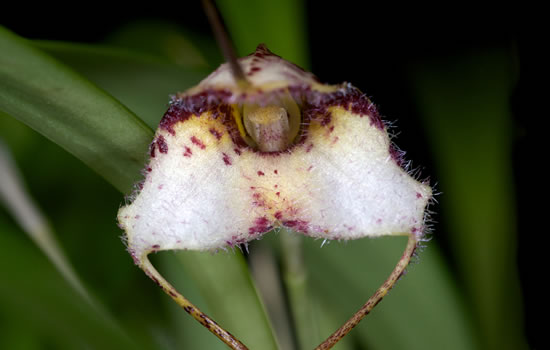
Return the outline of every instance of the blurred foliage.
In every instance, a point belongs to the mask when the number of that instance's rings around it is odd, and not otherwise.
[[[138,179],[152,133],[163,114],[169,95],[194,85],[221,61],[212,38],[158,21],[138,21],[122,25],[101,43],[91,45],[62,42],[26,41],[0,28],[0,138],[11,148],[29,191],[49,219],[61,245],[92,295],[103,303],[113,322],[106,320],[74,292],[27,237],[7,211],[0,210],[0,241],[5,251],[0,257],[0,348],[5,349],[127,349],[222,348],[226,347],[170,300],[133,265],[120,240],[121,233],[115,222],[116,212],[133,180]],[[389,296],[336,349],[491,349],[523,349],[521,310],[515,262],[515,211],[510,159],[512,132],[509,99],[516,77],[512,51],[501,49],[478,51],[410,65],[410,84],[432,153],[441,204],[433,207],[444,221],[452,256],[443,255],[436,241],[430,241]],[[350,316],[387,277],[406,243],[400,237],[327,244],[321,249],[321,242],[299,238],[300,257],[293,261],[303,265],[299,275],[292,275],[292,253],[284,245],[286,233],[280,232],[251,245],[250,263],[256,261],[254,254],[271,251],[265,258],[280,271],[256,270],[254,276],[272,274],[284,294],[280,299],[258,295],[242,253],[160,253],[152,260],[187,297],[253,349],[275,348],[272,334],[276,331],[280,344],[318,344]],[[279,55],[304,66],[310,66],[305,3],[297,1],[249,2],[242,0],[218,2],[240,55],[249,53],[262,41]],[[267,321],[265,310],[281,309],[287,326]],[[310,330],[300,320],[311,320]],[[309,307],[294,309],[305,301]]]
[[[441,206],[447,215],[448,230],[459,267],[460,277],[476,311],[476,323],[482,333],[484,348],[521,348],[522,323],[519,317],[521,310],[519,304],[508,302],[520,298],[516,253],[517,249],[514,182],[512,176],[512,148],[513,126],[509,101],[517,79],[517,68],[514,64],[513,53],[510,49],[492,49],[462,55],[436,62],[427,62],[417,68],[413,80],[419,108],[423,113],[441,178],[446,180],[441,182],[442,197]]]

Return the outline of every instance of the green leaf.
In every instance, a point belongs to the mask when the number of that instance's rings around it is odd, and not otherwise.
[[[235,43],[239,56],[247,55],[253,52],[258,44],[263,43],[267,45],[269,49],[288,60],[305,68],[309,66],[309,59],[307,43],[307,39],[305,2],[298,0],[259,1],[243,0],[218,0],[217,3],[229,30]]]
[[[139,119],[118,102],[88,81],[4,29],[0,30],[0,113],[14,116],[72,153],[107,179],[124,193],[138,177],[152,134],[151,130]],[[236,329],[235,333],[251,344],[265,348],[276,348],[269,324],[250,278],[242,255],[232,254],[220,258],[203,253],[186,259],[186,266],[200,267],[192,277],[203,290],[219,290],[215,293],[204,292],[204,299],[216,308],[215,316],[219,308],[220,316],[227,324],[221,324],[230,330]],[[240,304],[230,312],[222,308],[238,300]],[[225,289],[233,287],[233,294],[228,294]]]
[[[196,286],[206,305],[197,305],[251,349],[278,349],[270,324],[249,273],[243,255],[239,252],[221,252],[214,254],[203,253],[199,252],[186,251],[176,253],[176,261],[171,257],[165,257],[164,264],[170,263],[176,266],[178,273],[183,272],[196,282]],[[188,288],[183,281],[177,287],[186,293]],[[177,278],[174,274],[171,279]]]
[[[408,269],[407,274],[400,279],[394,288],[383,300],[350,334],[367,348],[380,349],[478,349],[477,339],[468,319],[469,315],[463,307],[463,302],[456,292],[456,287],[436,246],[432,243],[427,243],[426,247]],[[357,311],[383,282],[387,278],[397,262],[406,244],[406,238],[364,239],[345,243],[332,242],[320,248],[320,241],[305,240],[307,266],[310,268],[312,290],[327,312],[338,322],[342,324]],[[322,335],[323,340],[337,329],[333,329],[328,333]]]
[[[73,156],[13,118],[0,113],[0,137],[10,146],[25,177],[28,189],[56,229],[57,240],[87,288],[87,293],[97,297],[113,317],[115,322],[91,306],[79,295],[71,291],[71,287],[46,257],[33,243],[0,206],[0,240],[4,247],[9,247],[3,255],[2,264],[3,284],[6,288],[0,302],[0,318],[17,328],[17,324],[25,326],[26,337],[35,337],[41,345],[40,350],[45,347],[74,349],[90,346],[85,344],[119,344],[123,348],[153,349],[155,340],[147,330],[157,326],[163,314],[154,306],[158,301],[151,292],[158,292],[154,285],[148,290],[149,281],[132,263],[120,239],[120,231],[114,224],[113,214],[120,205],[120,193]],[[59,337],[68,338],[71,345],[63,347],[56,345],[63,342]],[[67,332],[75,318],[73,337],[67,337]],[[125,345],[121,344],[124,333],[133,340]],[[0,323],[1,337],[10,330]],[[10,349],[19,347],[7,346],[0,340],[0,349]],[[43,322],[43,313],[47,314],[47,322]],[[107,345],[95,348],[111,348]],[[111,339],[114,335],[121,340]],[[134,305],[141,305],[139,311]],[[58,327],[53,331],[49,328]]]
[[[13,116],[57,143],[80,159],[119,189],[126,193],[139,177],[139,170],[143,167],[147,146],[152,138],[152,132],[142,121],[121,104],[91,83],[38,50],[31,47],[24,41],[5,29],[0,28],[0,104],[0,112]]]
[[[8,147],[7,148],[0,138],[0,205],[3,205],[11,214],[14,219],[25,232],[37,245],[50,260],[59,272],[72,287],[84,300],[97,308],[98,312],[103,312],[102,306],[89,294],[80,278],[68,260],[63,250],[56,239],[53,231],[39,207],[35,204],[31,195],[26,191],[23,179]],[[106,314],[107,319],[110,315]]]
[[[461,279],[465,282],[466,289],[485,348],[525,348],[522,331],[520,298],[516,254],[517,245],[514,199],[514,182],[512,176],[512,120],[509,101],[515,81],[514,53],[502,48],[492,48],[432,61],[415,67],[413,80],[418,108],[424,119],[438,166],[440,189],[444,194],[440,198],[450,241],[452,245]]]
[[[135,113],[152,128],[156,128],[167,107],[169,96],[195,85],[209,73],[203,68],[192,68],[175,64],[157,57],[120,48],[103,46],[58,42],[39,41],[33,42],[33,46],[41,49],[94,83],[109,93]]]
[[[186,313],[181,311],[181,307],[169,298],[164,298],[164,304],[173,320],[174,326],[169,330],[176,339],[180,349],[198,349],[227,350],[227,346],[217,338],[212,336],[209,331]],[[158,257],[151,258],[154,262],[158,261],[159,269],[173,285],[205,313],[213,317],[207,299],[204,298],[198,283],[189,283],[193,280],[187,272],[187,270],[178,257],[179,253],[175,254],[166,253],[161,252]],[[225,327],[225,323],[220,323]],[[195,265],[194,261],[191,266]]]
[[[27,239],[4,220],[0,218],[0,246],[7,247],[0,256],[0,272],[4,278],[0,286],[0,329],[5,330],[18,325],[25,325],[25,339],[31,334],[36,335],[42,345],[46,342],[56,349],[72,349],[92,346],[98,349],[147,349],[147,347],[138,345],[104,318],[88,303],[83,300],[60,275],[41,252],[30,243]],[[0,340],[0,348],[12,348],[13,343],[20,345],[20,341],[2,336]]]
[[[113,32],[108,35],[103,42],[108,45],[131,49],[136,52],[146,53],[153,56],[163,58],[174,64],[188,68],[206,68],[213,69],[223,62],[220,52],[213,37],[202,34],[196,33],[190,28],[182,28],[176,23],[163,20],[145,19],[140,19],[125,23],[120,26]]]

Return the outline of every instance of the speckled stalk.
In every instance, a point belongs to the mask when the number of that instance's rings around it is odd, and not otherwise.
[[[394,269],[388,278],[367,301],[349,320],[317,347],[314,350],[323,350],[330,349],[335,345],[357,325],[384,297],[393,287],[397,281],[401,276],[408,265],[415,251],[418,241],[418,237],[414,234],[410,234],[407,245],[402,256]]]
[[[155,268],[151,263],[147,256],[142,256],[140,268],[166,293],[180,306],[196,320],[233,350],[247,350],[248,348],[234,336],[229,332],[224,329],[218,324],[194,305],[186,298],[182,295],[168,282],[164,278]]]

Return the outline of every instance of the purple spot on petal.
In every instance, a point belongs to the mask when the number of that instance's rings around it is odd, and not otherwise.
[[[156,142],[158,146],[160,152],[166,154],[168,151],[168,146],[163,135],[159,135]]]
[[[307,221],[301,220],[291,220],[287,221],[284,221],[283,224],[285,226],[299,232],[306,233],[308,232],[309,223]]]
[[[253,234],[262,233],[269,231],[272,227],[269,224],[269,220],[265,217],[258,217],[254,222],[254,226],[249,228],[249,234]]]
[[[223,160],[226,165],[229,166],[232,164],[231,159],[226,153],[222,153],[223,157]]]
[[[193,153],[192,154],[192,150],[187,146],[185,146],[185,150],[184,155],[186,157],[191,157]]]
[[[192,136],[190,139],[192,143],[196,145],[201,149],[205,149],[206,145],[205,147],[204,143],[195,136]]]

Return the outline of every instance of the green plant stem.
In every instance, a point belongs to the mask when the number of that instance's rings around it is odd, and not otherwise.
[[[304,264],[302,250],[302,237],[291,232],[283,228],[281,229],[282,255],[284,266],[284,278],[290,302],[300,349],[306,349],[312,348],[319,337],[319,329],[317,319],[314,315],[314,311],[311,303],[311,299],[308,292],[307,283],[308,278],[306,268]]]
[[[330,349],[356,326],[384,297],[393,287],[408,265],[413,255],[418,243],[418,237],[412,233],[409,237],[406,247],[400,259],[388,278],[367,301],[350,319],[315,349],[316,350],[321,350]]]
[[[291,321],[290,308],[287,307],[287,303],[285,299],[285,294],[281,280],[281,274],[278,261],[270,245],[263,242],[255,245],[248,256],[251,274],[267,311],[277,339],[279,349],[295,350],[296,348],[294,341],[294,325]]]
[[[214,2],[211,0],[202,0],[203,7],[211,26],[217,42],[226,60],[230,66],[232,74],[235,80],[240,87],[245,88],[249,87],[250,85],[239,63],[232,43]]]

